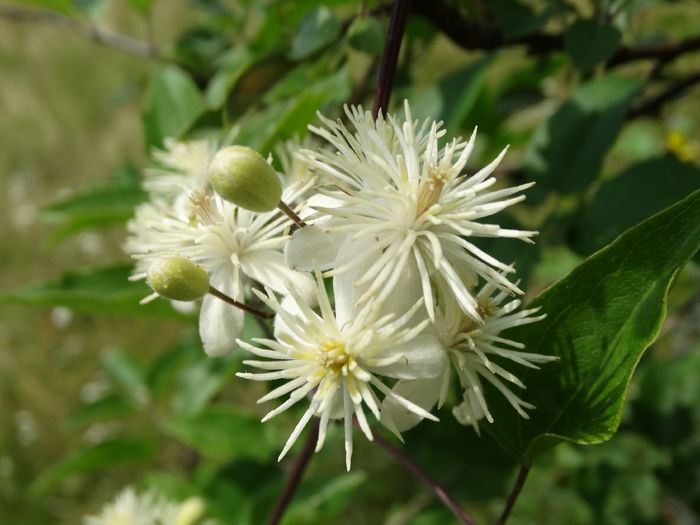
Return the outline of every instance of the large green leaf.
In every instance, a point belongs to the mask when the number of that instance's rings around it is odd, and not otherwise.
[[[58,280],[31,284],[11,292],[0,295],[0,303],[15,303],[40,306],[63,306],[86,313],[119,314],[184,318],[184,316],[173,309],[167,301],[159,299],[141,306],[138,301],[152,292],[143,281],[134,282],[127,280],[133,268],[129,265],[108,266],[64,273]]]
[[[666,296],[671,283],[678,270],[693,256],[700,246],[700,190],[689,197],[629,230],[613,243],[589,258],[563,279],[536,299],[531,306],[539,306],[547,316],[545,320],[509,331],[506,336],[525,344],[527,351],[558,356],[560,361],[543,365],[541,370],[525,370],[517,375],[528,387],[522,394],[525,400],[535,405],[528,420],[519,417],[498,392],[488,392],[495,423],[487,427],[506,450],[528,463],[537,455],[564,440],[582,444],[601,443],[613,435],[619,424],[622,405],[632,374],[643,352],[657,336],[666,313]]]
[[[31,494],[36,497],[40,496],[65,477],[76,474],[95,471],[108,468],[145,463],[151,460],[156,451],[155,443],[150,440],[123,438],[115,438],[95,444],[88,445],[76,450],[68,457],[43,472],[31,485]]]
[[[215,395],[219,393],[226,384],[230,383],[236,371],[240,370],[241,352],[237,351],[230,355],[214,359],[207,357],[201,350],[199,359],[185,367],[180,376],[172,398],[172,408],[176,415],[184,417],[191,417],[200,412]]]
[[[206,408],[193,416],[177,418],[164,422],[164,429],[173,436],[181,440],[205,456],[215,459],[230,460],[236,458],[250,458],[260,460],[268,459],[272,453],[279,448],[280,442],[274,435],[275,430],[273,426],[261,424],[258,417],[244,413],[234,407],[226,405],[217,405]]]
[[[173,66],[166,66],[156,72],[151,79],[146,98],[143,114],[144,133],[147,144],[151,146],[161,146],[165,137],[179,138],[185,133],[205,108],[202,96],[198,88],[190,76],[182,70]]]
[[[493,55],[487,55],[482,58],[451,74],[440,82],[439,87],[442,98],[442,109],[441,119],[445,124],[445,128],[450,135],[456,134],[467,116],[474,107],[478,97],[485,85],[486,74],[492,61]],[[473,128],[473,124],[469,124],[468,128]]]
[[[681,162],[672,156],[653,159],[634,165],[613,179],[602,184],[590,203],[577,218],[571,232],[571,246],[582,254],[590,254],[609,243],[622,232],[700,188],[700,170],[693,164]]]
[[[566,194],[577,192],[587,187],[599,173],[604,157],[616,138],[621,126],[632,96],[638,91],[642,84],[641,80],[610,75],[595,79],[583,85],[546,121],[537,129],[526,151],[524,165],[530,179],[538,183],[528,194],[528,200],[540,198],[547,192],[554,190]]]
[[[616,50],[621,40],[621,32],[609,22],[600,22],[593,20],[578,20],[572,26],[568,28],[564,36],[565,49],[571,56],[578,68],[584,71],[589,71],[598,64],[610,58]]]
[[[108,226],[122,223],[132,217],[135,206],[146,200],[147,194],[141,189],[139,174],[131,164],[126,164],[120,168],[112,179],[106,183],[94,186],[78,194],[72,196],[43,208],[42,213],[42,220],[58,225],[58,229],[53,233],[53,239],[58,240],[87,229]]]

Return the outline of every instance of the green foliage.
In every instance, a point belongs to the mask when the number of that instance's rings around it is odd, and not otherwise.
[[[679,268],[700,248],[700,191],[631,229],[610,245],[585,261],[566,277],[532,303],[549,315],[543,322],[514,329],[510,336],[526,345],[528,351],[558,356],[560,361],[537,371],[525,371],[520,377],[528,386],[525,398],[537,407],[528,420],[512,417],[512,408],[502,399],[493,411],[496,422],[488,428],[504,448],[528,464],[538,455],[563,440],[586,444],[598,443],[609,439],[618,428],[622,405],[632,374],[642,353],[656,337],[666,313],[666,296],[670,285]]]
[[[347,37],[349,45],[357,50],[372,56],[380,54],[383,49],[386,37],[387,27],[385,23],[373,17],[360,17],[353,21],[348,30]]]
[[[524,166],[527,174],[538,183],[527,198],[541,197],[546,192],[553,191],[568,194],[580,191],[587,187],[599,173],[605,155],[617,136],[632,97],[641,87],[640,80],[614,76],[605,76],[594,79],[583,85],[548,119],[537,129],[527,149],[524,160]]]
[[[164,301],[159,300],[143,305],[138,304],[140,300],[151,293],[143,281],[128,281],[132,269],[130,265],[117,265],[106,267],[66,272],[58,280],[28,285],[17,290],[0,295],[0,303],[15,303],[42,306],[63,306],[82,312],[94,314],[124,314],[146,316],[185,318]]]
[[[98,228],[123,223],[133,216],[135,206],[146,200],[146,194],[140,184],[140,175],[133,165],[127,163],[118,169],[114,176],[102,184],[94,186],[60,201],[51,204],[42,210],[42,219],[59,227],[53,234],[53,240],[58,241],[66,237],[88,229]]]
[[[165,66],[152,76],[146,96],[143,113],[144,132],[147,145],[152,146],[162,146],[164,138],[168,137],[179,138],[185,133],[204,110],[204,101],[198,88],[189,75],[182,70],[173,66]]]
[[[332,42],[337,38],[340,32],[341,26],[340,22],[329,8],[324,6],[315,9],[307,13],[300,25],[290,51],[290,58],[297,60],[305,58]]]
[[[568,28],[564,36],[565,48],[572,58],[577,67],[584,71],[589,71],[612,56],[616,50],[621,40],[621,34],[615,26],[608,22],[600,22],[593,20],[578,20]]]

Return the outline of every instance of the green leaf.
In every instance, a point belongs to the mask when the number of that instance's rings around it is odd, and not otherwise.
[[[73,0],[14,0],[13,3],[25,6],[28,4],[34,6],[58,12],[65,15],[70,14],[74,9]]]
[[[108,395],[94,402],[85,404],[81,406],[68,416],[65,422],[66,426],[69,430],[75,430],[92,424],[98,422],[117,419],[134,412],[133,405],[121,395]]]
[[[197,361],[192,363],[184,369],[180,377],[172,399],[173,410],[178,416],[187,417],[193,416],[200,412],[215,395],[220,392],[223,387],[230,382],[234,375],[240,368],[241,352],[237,352],[232,355],[214,359],[206,356],[202,350]]]
[[[347,35],[348,42],[351,47],[359,51],[373,56],[382,54],[387,33],[387,24],[373,17],[362,16],[353,21],[348,30]]]
[[[538,455],[564,440],[582,444],[600,443],[610,438],[619,426],[623,401],[633,372],[643,352],[657,336],[666,313],[666,295],[676,273],[700,248],[700,190],[687,198],[626,232],[613,243],[589,258],[558,283],[538,297],[532,305],[548,315],[543,321],[511,330],[506,337],[525,344],[526,351],[558,356],[560,361],[543,365],[541,370],[524,370],[516,375],[528,386],[521,396],[536,407],[527,420],[516,415],[506,400],[496,391],[489,391],[489,406],[496,422],[486,427],[506,450],[528,465]]]
[[[610,75],[595,79],[583,85],[546,121],[536,131],[525,153],[524,166],[530,178],[538,183],[528,194],[528,201],[542,199],[546,192],[554,190],[566,194],[577,192],[587,187],[598,174],[605,156],[618,134],[631,99],[643,84],[641,80]]]
[[[129,163],[120,168],[115,176],[107,183],[95,186],[44,208],[41,216],[44,221],[56,224],[59,228],[53,233],[52,240],[57,241],[68,236],[88,229],[109,226],[122,223],[132,217],[135,206],[146,200],[147,194],[140,188],[140,178],[138,172],[134,166]]]
[[[339,21],[328,7],[323,6],[309,12],[302,21],[297,31],[289,56],[294,60],[299,60],[304,58],[319,50],[337,38],[341,29],[341,25]]]
[[[150,461],[156,452],[156,447],[154,442],[147,440],[120,438],[115,438],[92,445],[88,445],[76,450],[68,457],[43,472],[30,486],[30,493],[35,498],[40,497],[61,480],[71,475],[96,471],[121,466],[140,464]]]
[[[314,490],[302,492],[285,514],[281,525],[303,525],[311,523],[328,523],[350,504],[357,490],[362,484],[367,482],[367,475],[361,472],[352,472],[343,474],[329,480],[322,480]]]
[[[145,14],[150,11],[153,0],[127,0],[127,3],[133,8]]]
[[[653,159],[634,165],[613,179],[602,184],[590,203],[577,218],[571,232],[571,246],[580,253],[587,255],[603,247],[624,231],[700,188],[700,170],[693,164],[681,162],[671,155]]]
[[[146,371],[143,365],[130,354],[124,351],[117,351],[109,353],[102,358],[102,366],[105,372],[115,385],[119,388],[138,405],[145,405],[150,399],[150,394],[146,380]]]
[[[271,433],[275,430],[270,426],[261,424],[259,417],[243,413],[231,406],[218,405],[206,408],[194,416],[177,418],[164,423],[164,428],[169,434],[182,441],[204,455],[213,459],[228,460],[235,458],[250,458],[260,460],[266,460],[281,445]]]
[[[152,78],[147,92],[143,116],[144,132],[147,144],[151,146],[162,146],[164,137],[180,138],[203,112],[205,108],[202,96],[197,86],[188,74],[179,68],[172,66],[166,66],[156,72]]]
[[[11,292],[0,295],[0,303],[14,303],[39,306],[63,306],[86,313],[113,314],[128,314],[133,315],[184,318],[184,316],[173,309],[166,300],[157,300],[141,306],[138,301],[152,292],[143,281],[134,282],[128,280],[132,270],[131,265],[118,265],[63,273],[59,280],[32,284]]]
[[[487,55],[482,58],[451,74],[440,82],[439,87],[442,97],[442,106],[443,110],[440,119],[444,121],[447,132],[451,135],[456,133],[461,127],[469,113],[473,109],[479,95],[485,86],[485,76],[492,61],[493,55]]]
[[[587,71],[593,69],[596,65],[610,58],[615,52],[621,40],[621,32],[609,22],[600,22],[593,20],[578,20],[568,28],[564,35],[564,47],[580,70]]]

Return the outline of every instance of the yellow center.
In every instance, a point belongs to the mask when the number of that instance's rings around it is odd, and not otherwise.
[[[434,204],[438,201],[441,195],[444,185],[448,182],[449,174],[441,171],[428,171],[428,178],[422,184],[419,189],[417,201],[416,219],[424,213]]]
[[[351,356],[346,351],[345,347],[342,343],[335,341],[331,341],[322,345],[318,350],[316,354],[316,359],[320,366],[336,374],[341,374],[344,368],[348,366],[351,360]]]

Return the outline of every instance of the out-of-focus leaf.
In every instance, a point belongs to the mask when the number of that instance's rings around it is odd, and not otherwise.
[[[205,108],[201,93],[189,75],[182,70],[174,66],[166,66],[159,70],[152,76],[146,98],[143,114],[144,134],[148,145],[162,147],[164,137],[180,138],[189,128]]]
[[[208,78],[213,72],[213,67],[218,57],[228,48],[230,44],[221,32],[209,27],[192,27],[178,37],[174,46],[174,56],[179,64],[194,74],[196,78]]]
[[[198,336],[195,332],[188,335],[183,342],[161,353],[148,368],[146,375],[146,381],[149,390],[153,396],[157,398],[166,393],[173,384],[179,370],[186,366],[190,363],[198,361],[203,352]]]
[[[290,51],[290,58],[297,60],[302,59],[317,51],[337,38],[341,29],[341,25],[339,21],[328,7],[322,6],[308,12],[302,21],[298,29]]]
[[[224,103],[229,93],[242,76],[254,63],[254,56],[245,47],[237,47],[224,54],[218,61],[218,68],[216,72],[213,76],[206,89],[205,96],[206,105],[210,109],[219,109]]]
[[[301,494],[285,514],[282,521],[282,525],[302,525],[310,523],[330,523],[343,509],[349,505],[356,491],[366,480],[366,475],[360,472],[345,473],[330,480],[325,480],[306,495]]]
[[[548,315],[545,320],[508,331],[507,337],[525,344],[526,351],[559,356],[560,361],[543,365],[541,370],[525,370],[517,374],[528,388],[521,395],[537,408],[529,412],[530,419],[516,417],[512,408],[497,391],[489,389],[489,406],[496,422],[486,427],[506,450],[528,465],[538,455],[564,440],[582,444],[598,443],[609,439],[618,428],[622,405],[631,376],[641,355],[657,336],[666,313],[666,298],[669,287],[678,270],[693,256],[700,246],[700,190],[687,198],[626,232],[613,243],[589,258],[558,283],[538,297],[532,304]]]
[[[209,358],[202,351],[199,360],[190,364],[183,370],[172,398],[172,406],[175,414],[182,417],[190,417],[199,413],[216,394],[227,384],[231,381],[233,374],[240,369],[240,351],[231,355],[215,359]]]
[[[125,394],[138,404],[142,405],[148,402],[150,398],[150,394],[146,380],[146,368],[130,354],[124,351],[115,351],[105,355],[102,360],[102,366],[105,372],[115,385],[121,389]]]
[[[355,49],[372,56],[381,54],[384,47],[387,31],[387,24],[373,17],[364,16],[357,19],[350,25],[347,34],[348,43]]]
[[[35,7],[48,9],[63,14],[69,14],[74,11],[73,0],[13,0],[12,3],[23,5],[27,5],[28,4]]]
[[[167,432],[190,446],[205,456],[216,459],[250,458],[260,460],[268,459],[281,444],[271,435],[272,427],[268,425],[262,425],[258,417],[243,413],[231,406],[218,405],[206,408],[193,416],[177,418],[164,422],[164,427]]]
[[[602,184],[590,203],[583,211],[574,225],[571,234],[572,247],[582,254],[590,254],[609,243],[622,232],[700,188],[700,170],[693,164],[681,162],[671,155],[660,158],[652,159],[632,166],[624,172],[613,179]]]
[[[36,498],[44,494],[58,482],[68,476],[76,474],[98,471],[103,469],[129,465],[142,464],[151,460],[155,453],[156,447],[155,443],[150,440],[119,438],[115,438],[92,445],[85,446],[76,450],[68,457],[43,472],[33,483],[30,488],[31,495]]]
[[[120,418],[134,412],[134,406],[121,395],[109,395],[91,403],[85,404],[81,406],[68,416],[65,423],[68,429],[75,430],[97,422],[105,421]]]
[[[135,9],[143,13],[148,13],[154,0],[127,0],[127,3]]]
[[[569,27],[564,35],[564,42],[565,48],[579,69],[586,71],[593,69],[598,64],[610,58],[616,50],[621,40],[621,32],[609,22],[600,22],[593,20],[578,20]]]
[[[114,178],[107,183],[92,187],[77,194],[45,207],[42,211],[42,220],[59,225],[52,238],[57,241],[71,235],[87,229],[108,226],[122,223],[132,217],[135,206],[146,200],[147,194],[141,189],[138,171],[129,163],[120,168]]]
[[[583,85],[546,121],[536,131],[527,149],[524,160],[524,166],[529,177],[538,183],[529,193],[528,199],[542,198],[547,191],[556,191],[566,194],[577,192],[588,186],[598,174],[605,155],[618,134],[631,99],[642,85],[641,80],[610,75],[595,79]]]
[[[511,39],[526,35],[540,29],[551,15],[555,12],[552,7],[539,14],[535,14],[529,6],[517,0],[490,0],[489,7],[495,14],[499,21],[505,38]]]
[[[451,135],[455,134],[473,108],[479,94],[485,85],[485,75],[492,60],[492,55],[487,55],[482,58],[451,74],[440,82],[439,88],[442,95],[442,113],[440,119],[444,121],[447,132]]]
[[[32,284],[11,292],[0,295],[0,303],[15,303],[40,306],[63,306],[86,313],[113,314],[185,318],[184,316],[173,309],[167,301],[159,300],[140,306],[138,301],[151,292],[144,282],[139,281],[135,282],[127,280],[133,268],[129,265],[118,265],[64,273],[58,280]]]

